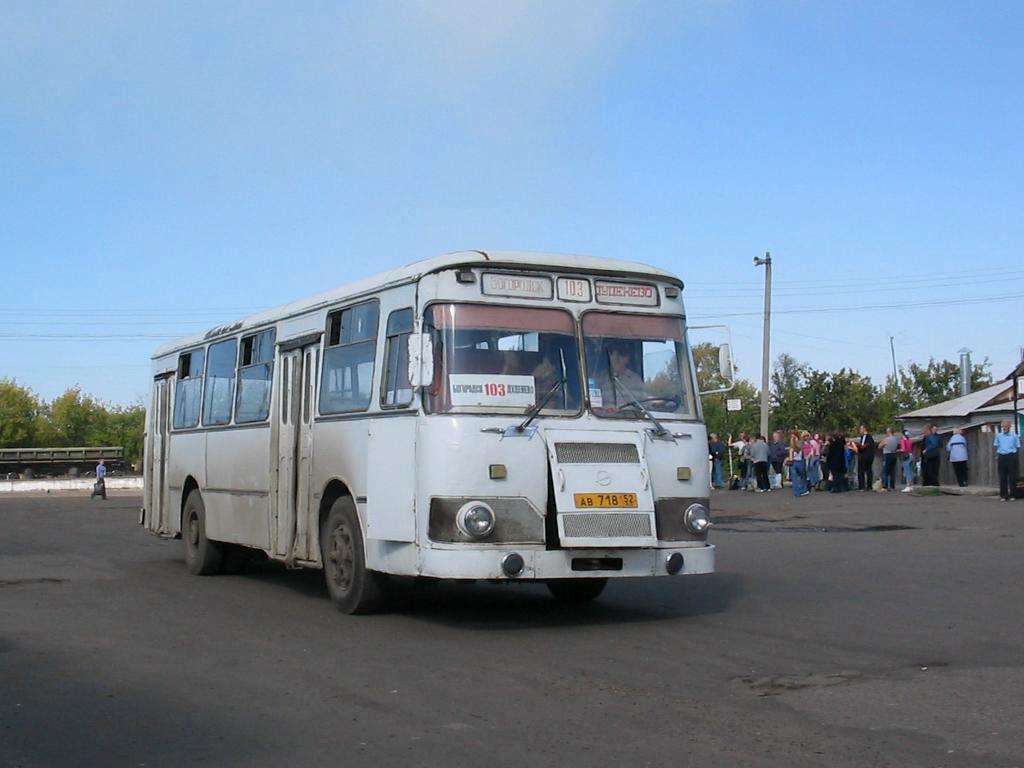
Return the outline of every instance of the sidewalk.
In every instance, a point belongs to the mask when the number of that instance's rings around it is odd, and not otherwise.
[[[999,496],[999,489],[995,487],[977,486],[969,486],[965,487],[942,485],[944,486],[914,486],[913,495],[936,495],[936,493],[963,496]]]

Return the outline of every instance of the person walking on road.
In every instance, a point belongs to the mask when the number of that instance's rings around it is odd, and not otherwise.
[[[957,483],[959,487],[967,487],[968,456],[968,444],[966,439],[962,433],[962,429],[956,428],[946,447],[948,454],[949,460],[953,468]]]
[[[723,488],[723,462],[726,456],[726,445],[721,441],[716,433],[712,433],[709,437],[709,455],[712,461],[712,486],[717,489]]]
[[[913,443],[909,435],[909,431],[904,430],[901,438],[899,442],[899,452],[902,458],[903,468],[903,473],[905,486],[901,492],[908,493],[912,491],[914,478],[914,462]]]
[[[932,424],[924,437],[922,444],[922,455],[921,464],[922,486],[939,486],[939,464],[942,441],[937,425]]]
[[[893,428],[886,428],[886,437],[881,441],[883,463],[882,464],[882,484],[883,490],[890,491],[895,491],[897,467],[897,456],[900,442],[894,433]]]
[[[105,501],[107,497],[106,495],[105,482],[106,468],[103,459],[100,459],[95,470],[96,479],[90,499],[100,496]]]
[[[997,456],[997,466],[1000,485],[1000,497],[1002,501],[1015,501],[1014,494],[1017,478],[1018,455],[1021,443],[1019,435],[1010,431],[1010,420],[1002,420],[1001,425],[1001,431],[996,434],[993,443]]]
[[[876,443],[867,426],[863,424],[860,429],[861,434],[857,442],[857,467],[858,489],[862,491],[872,491],[874,476],[873,471]]]

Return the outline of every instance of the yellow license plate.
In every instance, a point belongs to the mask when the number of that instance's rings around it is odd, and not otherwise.
[[[637,494],[633,493],[578,493],[573,495],[576,508],[638,508]]]

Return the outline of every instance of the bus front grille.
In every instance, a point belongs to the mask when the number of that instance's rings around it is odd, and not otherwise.
[[[556,456],[559,463],[564,464],[579,464],[583,463],[604,464],[636,464],[640,462],[636,445],[632,443],[589,443],[585,442],[563,443],[555,443]]]
[[[564,514],[563,519],[564,535],[568,538],[596,538],[601,539],[616,538],[651,537],[650,515],[646,514],[628,513],[583,513],[581,514]]]

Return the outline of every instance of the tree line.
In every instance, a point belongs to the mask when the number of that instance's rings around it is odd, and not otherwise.
[[[836,372],[815,369],[786,353],[779,355],[771,371],[770,429],[806,429],[813,432],[840,430],[852,435],[860,424],[867,424],[877,430],[895,424],[898,414],[948,400],[959,395],[959,363],[931,358],[925,366],[914,363],[899,368],[896,381],[889,375],[881,387],[854,370],[844,368]],[[0,447],[123,446],[127,462],[137,461],[142,453],[145,412],[143,405],[120,406],[108,404],[73,386],[48,403],[12,379],[0,379]],[[743,431],[756,433],[760,419],[760,391],[752,382],[739,378],[730,392],[702,397],[703,409],[709,432],[725,436]],[[718,349],[711,344],[697,344],[693,350],[700,390],[712,389],[723,384],[718,369]],[[988,359],[972,367],[972,390],[992,384]],[[726,401],[733,398],[741,400],[741,411],[727,412]]]
[[[836,372],[815,369],[784,352],[778,356],[770,373],[770,430],[802,429],[822,433],[837,430],[853,435],[862,423],[878,431],[896,424],[899,414],[947,401],[960,395],[960,365],[955,361],[929,359],[927,364],[912,363],[898,368],[896,378],[888,376],[882,385],[875,385],[871,379],[852,369],[843,368]],[[760,389],[747,379],[738,378],[731,392],[702,396],[703,409],[709,432],[714,432],[723,437],[743,431],[753,434],[758,431],[760,420]],[[693,351],[700,390],[721,387],[717,348],[710,344],[698,344]],[[988,358],[971,367],[971,391],[993,384]],[[740,399],[742,407],[739,412],[727,412],[726,399]]]
[[[0,379],[0,448],[120,446],[124,448],[126,462],[134,462],[141,459],[145,417],[145,408],[140,404],[125,406],[111,405],[82,392],[78,386],[71,387],[49,403],[12,379]]]

